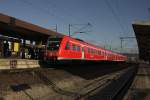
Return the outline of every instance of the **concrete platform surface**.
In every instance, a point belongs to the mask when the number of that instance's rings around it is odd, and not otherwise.
[[[39,62],[38,60],[23,59],[22,59],[0,59],[0,70],[4,69],[2,70],[7,69],[17,69],[20,68],[18,69],[27,68],[33,68],[40,67]]]
[[[124,98],[124,100],[150,100],[150,66],[145,64],[140,64],[138,70],[137,74],[129,90],[128,91],[128,92]]]

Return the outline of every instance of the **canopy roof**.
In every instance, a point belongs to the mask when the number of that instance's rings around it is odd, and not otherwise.
[[[24,39],[28,40],[39,41],[46,41],[49,36],[59,36],[57,37],[63,36],[63,35],[54,31],[46,29],[47,28],[43,28],[39,26],[33,24],[20,20],[13,17],[8,16],[0,13],[0,34],[3,35],[9,36],[12,37]]]
[[[135,22],[133,25],[132,23],[134,31],[137,39],[139,50],[139,55],[140,59],[147,60],[145,61],[150,61],[150,22],[146,21],[139,21]]]

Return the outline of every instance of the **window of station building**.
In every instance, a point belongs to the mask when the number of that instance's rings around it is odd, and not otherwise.
[[[68,50],[70,49],[70,43],[68,42],[67,41],[65,49]]]
[[[30,45],[31,41],[30,43],[30,40],[25,40],[25,43],[29,45]]]
[[[80,46],[77,46],[77,51],[80,51]]]

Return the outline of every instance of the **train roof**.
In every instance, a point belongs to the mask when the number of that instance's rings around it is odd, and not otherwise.
[[[90,45],[96,47],[98,50],[98,48],[103,50],[117,55],[123,56],[125,56],[121,54],[107,49],[103,48],[99,46],[94,45],[90,43],[84,41],[80,39],[78,39],[64,35],[66,36],[63,37],[70,38],[73,40],[76,40],[88,45]]]

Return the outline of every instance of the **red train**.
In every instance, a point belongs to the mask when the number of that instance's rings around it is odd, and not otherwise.
[[[44,60],[49,61],[59,61],[78,60],[82,60],[89,61],[87,60],[96,61],[126,61],[127,59],[127,57],[117,53],[95,46],[85,42],[81,40],[75,39],[71,37],[67,36],[64,36],[60,38],[52,38],[52,37],[48,39],[46,48],[46,52],[44,54]]]

